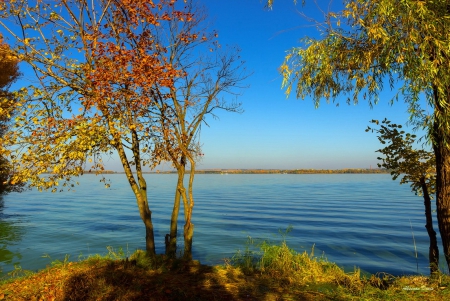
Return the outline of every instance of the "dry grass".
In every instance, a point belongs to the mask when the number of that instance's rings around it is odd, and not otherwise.
[[[239,268],[227,267],[212,267],[198,264],[194,262],[190,263],[177,262],[170,268],[166,266],[151,270],[139,266],[133,261],[94,259],[78,263],[70,263],[63,267],[54,267],[30,276],[25,277],[0,285],[0,299],[9,300],[62,300],[66,301],[85,300],[281,300],[287,298],[298,299],[301,295],[303,300],[323,300],[324,295],[317,292],[309,292],[287,286],[281,286],[271,278],[260,275],[246,276]]]
[[[279,245],[261,244],[259,254],[248,249],[243,253],[237,253],[226,265],[214,267],[203,265],[195,261],[166,260],[162,255],[155,260],[148,259],[143,251],[138,251],[128,259],[120,259],[95,257],[76,263],[64,262],[35,274],[13,279],[0,284],[0,300],[75,300],[228,300],[450,300],[450,277],[444,274],[432,280],[427,277],[417,276],[396,278],[386,274],[374,275],[367,279],[360,276],[358,270],[349,274],[322,258],[316,258],[311,254],[293,252],[284,242]]]

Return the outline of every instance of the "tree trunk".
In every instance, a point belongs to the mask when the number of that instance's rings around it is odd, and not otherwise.
[[[433,227],[432,218],[431,199],[429,195],[428,189],[424,177],[420,178],[420,183],[422,188],[425,208],[426,224],[425,226],[427,230],[430,239],[429,254],[430,276],[436,275],[439,270],[439,251],[437,241],[436,233]]]
[[[140,187],[136,196],[138,206],[141,218],[144,223],[146,231],[146,249],[147,255],[153,257],[156,255],[154,237],[154,231],[151,216],[152,213],[149,208],[146,187],[146,183],[142,175],[138,175]]]
[[[184,251],[183,258],[188,261],[192,260],[192,242],[194,225],[191,222],[192,211],[190,207],[190,203],[191,203],[186,192],[186,190],[183,185],[182,189],[180,191],[183,200],[184,214],[185,219],[184,232]]]
[[[141,164],[139,155],[138,140],[135,132],[132,133],[133,143],[133,153],[135,158],[138,182],[136,181],[128,161],[123,145],[119,143],[115,145],[129,183],[135,195],[140,215],[141,218],[145,226],[146,232],[146,249],[147,255],[153,257],[156,255],[154,239],[154,232],[151,217],[152,213],[149,208],[147,192],[147,185],[142,173]]]
[[[185,243],[184,250],[184,259],[190,261],[192,260],[192,245],[194,230],[194,224],[193,224],[189,221],[190,222],[186,222],[184,228],[184,245]]]
[[[156,255],[154,239],[154,233],[152,221],[151,216],[152,213],[149,208],[147,196],[146,185],[145,181],[142,176],[139,180],[139,186],[136,182],[132,173],[129,173],[125,168],[125,172],[130,183],[132,189],[135,195],[140,215],[141,218],[145,226],[146,232],[146,251],[148,255],[152,257]]]
[[[184,260],[192,260],[192,246],[194,231],[194,225],[191,221],[194,204],[193,191],[193,184],[195,173],[195,162],[190,156],[190,170],[188,191],[188,195],[186,198],[186,191],[183,199],[184,202],[185,214],[184,237]]]
[[[434,123],[432,135],[433,147],[436,159],[436,207],[438,224],[443,246],[443,253],[444,253],[448,269],[450,270],[450,148],[445,144],[450,144],[449,134],[449,130],[446,122],[442,121],[444,118],[448,118],[445,110],[440,106],[438,101],[436,101]]]
[[[168,248],[167,247],[166,255],[172,258],[176,258],[177,238],[177,226],[180,206],[181,190],[183,186],[184,175],[185,171],[184,166],[178,170],[178,179],[175,194],[174,204],[171,217],[170,232]]]

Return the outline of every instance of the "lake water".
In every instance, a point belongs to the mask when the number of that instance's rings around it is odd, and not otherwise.
[[[317,256],[325,255],[330,260],[350,271],[356,266],[369,273],[384,272],[396,275],[421,273],[428,274],[428,237],[426,232],[423,199],[413,194],[408,185],[400,185],[385,174],[329,174],[307,175],[274,174],[270,175],[230,175],[196,175],[194,192],[195,200],[193,219],[195,226],[193,252],[195,258],[206,264],[224,264],[223,258],[231,258],[237,249],[244,250],[248,235],[254,239],[268,239],[277,243],[281,238],[278,232],[292,225],[293,229],[287,236],[288,245],[299,252],[310,252],[313,246]],[[34,270],[43,268],[55,259],[63,260],[67,253],[72,261],[91,254],[107,254],[107,245],[117,249],[122,247],[126,254],[145,247],[145,230],[139,215],[134,196],[123,174],[108,175],[112,185],[108,190],[96,175],[85,175],[80,178],[76,191],[57,193],[30,191],[6,195],[0,202],[0,268],[6,273],[14,269],[14,265],[20,265],[23,269]],[[169,222],[176,182],[176,174],[148,174],[149,199],[154,221],[157,250],[161,254],[164,249],[164,235],[169,232]],[[183,228],[180,220],[180,236]],[[418,253],[416,260],[415,245]],[[46,254],[52,258],[42,257]]]

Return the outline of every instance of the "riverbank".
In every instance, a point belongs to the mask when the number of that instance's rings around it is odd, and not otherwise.
[[[367,277],[361,276],[357,269],[352,273],[346,273],[335,264],[311,254],[293,252],[284,242],[279,245],[261,245],[260,252],[256,253],[247,249],[243,252],[239,252],[221,266],[207,266],[195,261],[187,263],[180,260],[166,260],[162,255],[152,262],[139,250],[127,259],[122,254],[111,251],[107,256],[94,256],[79,262],[57,261],[50,267],[37,273],[28,273],[19,269],[10,274],[11,279],[3,280],[0,286],[0,300],[145,300],[450,300],[450,276],[440,275],[434,279],[423,276],[394,277],[383,273]]]

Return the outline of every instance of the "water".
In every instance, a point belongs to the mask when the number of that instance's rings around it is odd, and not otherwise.
[[[352,270],[356,266],[369,273],[386,272],[395,275],[422,273],[428,275],[428,237],[426,232],[423,199],[413,194],[407,185],[400,185],[385,174],[340,174],[298,175],[281,174],[267,175],[196,175],[194,195],[195,201],[193,220],[195,227],[193,254],[195,258],[206,264],[222,264],[224,258],[229,258],[239,249],[244,250],[248,235],[254,239],[269,239],[274,242],[280,241],[279,230],[284,231],[290,224],[294,227],[287,237],[288,245],[299,252],[311,252],[313,246],[317,256],[323,255],[347,270]],[[123,174],[108,175],[112,186],[107,190],[95,175],[84,175],[79,180],[80,184],[74,192],[57,193],[30,191],[9,194],[0,201],[0,268],[6,273],[14,269],[14,265],[20,265],[23,269],[36,270],[44,268],[54,259],[63,260],[67,253],[73,261],[91,254],[107,254],[106,246],[111,246],[115,249],[122,247],[126,254],[145,247],[145,232],[133,194]],[[149,198],[154,221],[157,252],[162,253],[164,248],[164,235],[169,232],[169,221],[175,189],[176,174],[148,174]],[[418,253],[416,259],[414,239]],[[181,219],[179,230],[183,229]]]

